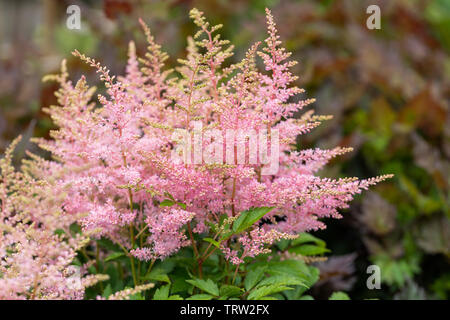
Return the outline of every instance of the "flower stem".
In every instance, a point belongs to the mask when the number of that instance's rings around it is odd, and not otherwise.
[[[239,263],[236,267],[232,281],[232,285],[234,285],[237,275],[239,267]]]
[[[146,277],[151,271],[154,264],[156,260],[157,259],[152,259],[148,269],[147,269],[146,273],[144,277]]]

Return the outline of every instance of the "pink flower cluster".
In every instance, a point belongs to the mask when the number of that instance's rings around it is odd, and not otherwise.
[[[222,252],[224,253],[227,260],[236,265],[238,265],[244,262],[244,258],[250,257],[251,258],[256,256],[260,254],[268,253],[272,252],[267,247],[282,239],[295,239],[297,235],[288,234],[279,232],[275,229],[271,229],[255,228],[249,234],[245,234],[239,237],[238,241],[244,249],[241,255],[239,257],[239,252],[223,245],[221,248]]]
[[[194,213],[183,210],[177,210],[175,209],[167,210],[161,211],[156,211],[148,215],[145,222],[147,223],[150,234],[148,241],[155,245],[151,248],[140,248],[130,251],[134,256],[142,260],[149,260],[157,258],[161,258],[162,259],[178,251],[182,247],[189,245],[189,241],[184,233],[180,232],[181,228],[194,217]]]
[[[16,172],[11,164],[12,152],[19,138],[8,149],[4,158],[0,160],[0,199],[1,203],[0,222],[0,300],[11,299],[81,299],[84,295],[85,283],[81,273],[72,265],[72,261],[76,255],[76,250],[82,246],[86,239],[80,236],[68,237],[70,233],[69,227],[71,223],[75,222],[76,216],[68,216],[64,215],[59,205],[65,194],[54,192],[57,188],[50,179],[46,182],[41,178],[49,173],[44,163],[40,160],[25,162],[21,172]],[[54,232],[60,230],[59,234]]]
[[[83,76],[75,85],[69,79],[64,62],[61,74],[48,77],[59,82],[61,87],[57,94],[59,105],[47,109],[58,129],[51,133],[52,140],[37,139],[40,146],[52,153],[58,164],[52,166],[61,172],[56,183],[67,195],[62,206],[65,216],[85,215],[77,220],[85,231],[99,230],[96,237],[106,237],[128,249],[138,259],[163,259],[187,245],[192,234],[207,233],[209,223],[217,223],[223,213],[233,218],[251,207],[275,207],[265,218],[273,222],[261,228],[256,223],[249,236],[241,236],[238,241],[243,247],[239,258],[236,249],[223,244],[222,251],[235,262],[267,252],[264,246],[307,230],[314,230],[326,227],[320,218],[339,217],[338,209],[345,208],[356,193],[388,177],[384,176],[367,180],[322,178],[314,174],[332,158],[346,152],[349,148],[295,151],[293,147],[298,135],[308,132],[327,118],[307,112],[299,119],[293,115],[315,100],[297,100],[296,96],[304,91],[292,84],[297,79],[289,70],[296,63],[288,60],[290,53],[282,48],[272,16],[267,10],[268,37],[263,44],[257,43],[250,48],[242,61],[225,68],[222,63],[232,55],[232,47],[216,33],[221,26],[210,26],[200,11],[193,9],[190,14],[200,31],[188,41],[187,58],[179,60],[181,66],[172,71],[163,67],[167,56],[155,42],[148,28],[142,23],[148,42],[148,49],[144,58],[137,59],[135,44],[129,45],[129,59],[125,77],[116,78],[96,61],[75,51],[74,54],[96,69],[105,85],[107,96],[98,95],[99,105],[92,100],[95,89],[88,86]],[[238,164],[175,163],[171,156],[177,144],[173,137],[177,130],[183,129],[192,132],[195,122],[202,122],[203,134],[215,129],[223,133],[230,129],[267,130],[269,135],[276,129],[279,133],[279,171],[272,175],[262,175],[263,162]],[[174,203],[170,209],[159,205],[167,199]],[[213,142],[203,138],[204,147]],[[226,141],[236,146],[238,141]],[[263,64],[263,70],[258,69],[258,64]]]

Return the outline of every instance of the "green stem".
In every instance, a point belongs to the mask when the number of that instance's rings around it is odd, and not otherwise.
[[[152,259],[148,269],[144,277],[146,277],[151,271],[154,264],[156,260],[157,259]]]
[[[200,258],[204,261],[213,253],[219,248],[215,247],[214,249],[207,254],[206,253],[205,251],[205,256],[202,258]]]
[[[129,256],[131,265],[133,281],[135,286],[137,286],[138,282],[138,280],[136,276],[136,271],[134,261],[134,257],[130,254],[126,254]],[[131,248],[134,249],[135,245],[134,228],[134,226],[132,222],[129,227],[131,244]],[[133,199],[132,190],[128,189],[130,212],[133,213]],[[124,162],[124,166],[127,167],[127,162],[125,152],[122,152],[123,162]]]
[[[100,272],[100,262],[99,255],[100,249],[98,243],[96,245],[96,264],[95,262],[97,274],[101,273]],[[100,280],[99,285],[99,287],[102,293],[103,293],[104,289],[103,284]]]
[[[239,263],[236,267],[232,281],[232,285],[234,285],[237,275],[239,267]]]
[[[199,254],[194,237],[193,236],[192,230],[190,222],[187,222],[187,226],[189,235],[193,248],[196,259],[197,258],[199,257]]]
[[[148,228],[148,225],[146,225],[143,229],[139,231],[137,235],[135,236],[135,240],[138,240],[136,239],[143,235],[144,231]]]
[[[129,257],[132,270],[133,281],[135,285],[137,284],[136,277],[136,275],[134,265],[134,259],[132,255],[129,252],[119,241],[115,241],[121,248],[124,251],[125,255]]]
[[[139,282],[138,281],[136,274],[135,264],[134,261],[134,257],[130,254],[129,256],[130,258],[132,273],[134,285],[137,286]],[[134,248],[135,244],[134,237],[134,228],[132,223],[130,226],[130,236],[132,244],[132,248]]]
[[[138,282],[137,283],[136,272],[134,262],[134,258],[130,256],[131,267],[132,271],[133,282],[136,287]]]

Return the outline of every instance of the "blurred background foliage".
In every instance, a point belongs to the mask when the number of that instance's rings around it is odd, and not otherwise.
[[[51,120],[40,109],[56,102],[53,94],[55,85],[40,82],[43,75],[56,72],[62,59],[67,58],[71,76],[76,80],[83,72],[94,85],[98,80],[94,73],[69,53],[75,48],[99,60],[115,74],[124,73],[127,44],[133,38],[141,54],[145,49],[144,38],[137,21],[140,16],[149,24],[157,40],[170,55],[169,65],[175,64],[177,58],[183,57],[187,37],[195,29],[188,17],[189,9],[196,7],[205,12],[211,22],[224,24],[223,36],[236,44],[236,53],[230,62],[238,61],[252,42],[265,39],[264,7],[272,8],[283,42],[300,63],[296,68],[299,85],[307,89],[307,96],[318,98],[313,107],[320,114],[329,114],[335,117],[310,134],[298,139],[298,148],[311,147],[353,146],[355,151],[333,163],[321,174],[329,176],[352,176],[367,177],[387,173],[395,173],[395,178],[364,193],[338,221],[328,221],[328,229],[317,233],[332,250],[327,261],[316,263],[322,272],[319,281],[310,294],[318,298],[327,298],[332,291],[347,291],[352,298],[411,299],[448,299],[450,295],[450,65],[450,0],[440,0],[171,0],[161,1],[131,0],[65,1],[61,0],[15,1],[0,0],[0,152],[16,136],[47,136],[52,127]],[[372,263],[381,267],[382,290],[368,290],[366,286],[366,269]],[[82,30],[69,30],[66,26],[66,9],[72,3],[81,7]],[[381,30],[367,30],[366,25],[366,9],[372,3],[381,7]],[[35,148],[24,140],[20,150]]]

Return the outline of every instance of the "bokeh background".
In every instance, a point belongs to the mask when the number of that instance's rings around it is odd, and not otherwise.
[[[393,172],[396,178],[379,185],[357,199],[341,220],[327,222],[328,229],[315,234],[326,241],[331,251],[326,262],[317,263],[322,272],[320,282],[310,291],[315,298],[327,298],[333,290],[347,291],[352,299],[448,299],[450,295],[450,38],[450,0],[202,0],[129,1],[117,0],[78,1],[50,0],[0,0],[0,153],[19,133],[25,137],[16,155],[18,162],[26,148],[39,152],[27,140],[32,136],[47,136],[53,124],[42,108],[56,103],[54,95],[55,85],[41,82],[43,75],[57,72],[62,59],[67,57],[69,70],[74,80],[84,73],[92,84],[99,82],[93,71],[69,54],[74,49],[98,59],[115,74],[123,73],[126,61],[127,42],[134,39],[141,54],[145,49],[144,38],[139,28],[138,17],[142,18],[149,24],[156,39],[170,55],[169,65],[175,64],[176,59],[184,56],[187,36],[193,33],[194,27],[187,15],[192,6],[204,11],[211,23],[224,23],[223,36],[236,45],[236,54],[229,62],[238,61],[251,44],[265,37],[264,7],[269,7],[275,16],[283,42],[299,63],[294,71],[300,76],[298,83],[307,90],[307,96],[318,99],[313,107],[321,114],[329,114],[335,117],[299,140],[299,148],[312,147],[352,146],[356,151],[332,163],[321,175],[366,177]],[[73,3],[81,7],[82,30],[69,30],[66,26],[66,8]],[[366,267],[375,263],[381,268],[382,290],[369,290],[366,286]],[[366,7],[375,3],[381,7],[381,30],[367,30],[366,25]]]

